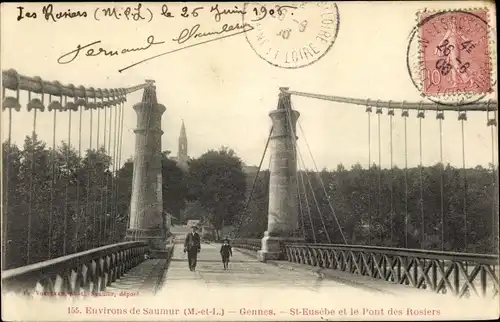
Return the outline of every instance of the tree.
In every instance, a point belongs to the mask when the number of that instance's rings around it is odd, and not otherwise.
[[[25,228],[22,222],[12,215],[20,212],[21,198],[21,178],[20,174],[21,168],[21,150],[15,145],[10,145],[6,142],[3,143],[2,182],[3,193],[2,204],[2,226],[3,230],[2,241],[4,260],[2,260],[2,269],[6,269],[10,267],[16,267],[24,264],[24,258],[21,256],[13,256],[17,253],[21,252],[23,246],[18,237],[25,235]]]
[[[186,207],[186,200],[188,193],[188,189],[184,172],[178,167],[176,163],[168,158],[168,153],[164,153],[162,160],[162,173],[163,183],[162,188],[163,206],[163,210],[179,218],[181,211]]]
[[[174,161],[168,159],[169,151],[162,152],[162,194],[164,217],[166,212],[178,217],[180,213],[185,207],[185,201],[188,191],[185,176],[181,169],[177,165]],[[118,189],[117,204],[119,217],[117,223],[120,228],[116,230],[120,233],[119,239],[123,239],[124,235],[129,223],[129,212],[132,190],[133,168],[133,159],[128,159],[117,173],[117,184]]]
[[[246,176],[246,180],[245,207],[234,219],[234,225],[238,234],[243,237],[255,238],[262,237],[262,233],[267,229],[269,190],[269,170],[260,171],[256,177],[254,174]],[[252,187],[254,187],[253,194],[252,191]]]
[[[117,175],[117,203],[119,218],[117,230],[119,233],[118,239],[122,241],[125,237],[127,229],[129,225],[130,215],[130,203],[132,191],[133,169],[133,160],[130,158],[125,161],[125,162],[118,172]]]
[[[340,164],[335,171],[299,171],[297,175],[299,186],[299,214],[300,226],[304,228],[305,239],[309,242],[326,243],[343,243],[341,230],[349,244],[358,244],[405,248],[419,248],[439,250],[451,251],[484,253],[496,251],[495,243],[498,223],[495,188],[494,184],[496,171],[479,167],[465,170],[439,164],[433,166],[402,169],[395,167],[391,169],[380,169],[377,165],[364,170],[358,163],[347,170]],[[249,205],[249,210],[238,217],[239,236],[256,238],[261,237],[266,228],[269,178],[257,181],[253,197]]]
[[[189,168],[189,179],[190,191],[203,208],[208,212],[210,221],[216,230],[217,238],[219,237],[219,230],[226,224],[231,223],[233,217],[241,211],[245,197],[246,185],[246,177],[242,169],[242,162],[236,155],[234,151],[225,147],[221,147],[218,151],[210,150],[198,158],[190,161]]]

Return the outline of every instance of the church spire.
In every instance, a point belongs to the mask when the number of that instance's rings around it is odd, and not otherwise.
[[[180,134],[180,138],[185,138],[187,141],[187,137],[185,127],[184,120],[182,120],[182,124]]]

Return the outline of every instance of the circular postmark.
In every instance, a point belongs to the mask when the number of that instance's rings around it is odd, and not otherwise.
[[[337,5],[332,2],[292,2],[279,4],[265,3],[245,3],[244,24],[251,26],[252,30],[245,33],[247,41],[256,54],[273,66],[289,69],[294,69],[309,66],[323,57],[330,49],[336,40],[339,28],[339,13]]]
[[[418,25],[411,31],[406,58],[407,66],[410,77],[415,86],[423,96],[436,103],[447,105],[464,105],[471,104],[480,100],[490,93],[496,83],[494,79],[492,56],[493,51],[490,47],[490,27],[488,23],[488,12],[486,8],[477,9],[433,12],[424,11],[418,14]]]

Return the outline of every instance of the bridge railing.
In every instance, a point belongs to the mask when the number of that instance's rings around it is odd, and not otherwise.
[[[286,259],[291,262],[338,270],[384,280],[390,282],[412,286],[416,288],[428,289],[436,293],[444,294],[449,292],[460,298],[472,295],[483,297],[497,297],[499,293],[498,269],[499,259],[497,255],[460,253],[411,249],[405,249],[371,246],[363,246],[320,244],[284,244]]]
[[[144,261],[149,250],[148,243],[139,241],[129,241],[101,247],[17,268],[2,271],[2,283],[5,291],[26,295],[35,295],[55,297],[63,297],[80,294],[82,292],[98,292],[102,291],[113,282],[120,278],[126,272],[133,267]]]
[[[248,238],[246,239],[233,239],[231,240],[231,244],[233,247],[245,249],[253,251],[257,251],[261,249],[261,239],[252,239]]]
[[[281,245],[284,253],[284,259],[291,262],[319,267],[327,269],[334,269],[404,285],[408,285],[421,289],[427,289],[436,293],[445,294],[449,293],[460,298],[473,295],[484,297],[497,297],[499,293],[499,259],[498,255],[464,253],[395,248],[372,246],[324,244],[290,243],[285,243]],[[261,250],[261,239],[235,239],[231,241],[233,247],[256,251]]]

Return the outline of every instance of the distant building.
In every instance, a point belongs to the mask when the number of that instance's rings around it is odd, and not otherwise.
[[[187,221],[187,225],[188,227],[192,227],[194,226],[199,227],[201,224],[201,220],[198,219],[196,220],[191,219]]]
[[[186,131],[184,123],[182,120],[182,124],[180,134],[178,141],[178,150],[177,157],[171,157],[170,159],[176,162],[179,168],[185,171],[189,170],[188,169],[189,156],[188,155],[188,144]]]

